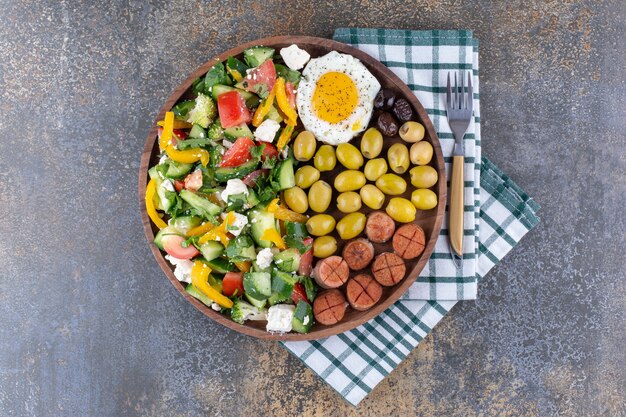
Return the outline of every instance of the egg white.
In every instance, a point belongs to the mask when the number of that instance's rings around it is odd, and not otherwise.
[[[311,59],[304,69],[297,91],[297,104],[299,116],[306,130],[310,131],[318,140],[332,145],[336,145],[348,142],[367,128],[373,112],[373,101],[381,86],[378,81],[360,61],[352,56],[340,53],[336,51],[332,51],[322,57]],[[340,72],[349,76],[356,87],[358,94],[357,105],[348,117],[337,123],[330,123],[319,118],[314,111],[312,101],[317,83],[321,76],[329,72]]]

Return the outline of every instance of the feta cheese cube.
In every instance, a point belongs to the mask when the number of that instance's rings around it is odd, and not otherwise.
[[[228,197],[231,195],[235,195],[243,193],[244,195],[248,195],[249,193],[247,186],[243,183],[241,179],[229,179],[227,183],[225,190],[221,193],[221,197],[224,202],[228,203]]]
[[[233,223],[228,226],[227,230],[232,234],[235,236],[239,236],[243,229],[248,223],[248,219],[247,216],[234,212],[233,212],[235,219]]]
[[[264,269],[268,268],[270,266],[273,259],[273,253],[270,248],[264,248],[258,253],[256,258],[256,262],[259,268]]]
[[[268,143],[272,143],[277,133],[280,128],[280,124],[275,121],[270,119],[266,119],[258,126],[254,133],[254,136],[257,140]]]
[[[310,54],[300,48],[297,45],[293,44],[288,47],[280,49],[280,54],[288,67],[293,70],[298,70],[303,68],[310,58]]]
[[[191,271],[194,263],[190,260],[176,258],[170,255],[165,255],[165,259],[167,259],[171,264],[175,266],[174,273],[175,276],[179,281],[187,283],[191,283]]]
[[[268,309],[266,330],[269,332],[275,332],[284,333],[292,330],[292,321],[295,309],[296,306],[284,304],[279,304],[272,306]]]

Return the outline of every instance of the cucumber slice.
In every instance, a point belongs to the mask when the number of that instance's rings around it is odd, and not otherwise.
[[[181,198],[189,204],[195,209],[206,217],[209,218],[218,214],[223,210],[220,207],[206,199],[188,190],[182,189],[179,194]]]
[[[177,162],[169,159],[165,162],[167,165],[167,169],[164,175],[169,178],[178,179],[184,176],[190,172],[193,167],[193,164]]]
[[[217,101],[219,95],[228,92],[233,91],[237,91],[242,97],[246,101],[254,97],[254,94],[250,92],[230,86],[219,84],[212,86],[212,90],[211,94],[213,99]]]
[[[241,234],[241,235],[230,241],[226,249],[226,256],[234,262],[239,262],[243,261],[252,260],[256,258],[256,253],[253,241],[247,234]]]
[[[182,235],[181,232],[172,226],[168,226],[158,231],[156,235],[153,242],[160,250],[164,250],[162,243],[162,240],[164,236],[171,235]]]
[[[292,319],[292,326],[293,330],[299,333],[308,333],[313,325],[313,312],[312,308],[310,304],[302,300],[300,300],[297,305]]]
[[[278,180],[281,191],[295,186],[295,176],[293,166],[293,160],[291,158],[283,160],[278,171]]]
[[[192,284],[188,284],[185,289],[186,292],[203,303],[204,304],[210,308],[213,302],[210,298],[209,298]]]
[[[189,133],[189,137],[192,138],[206,138],[207,136],[205,129],[201,127],[201,126],[197,124],[193,124],[193,125]]]
[[[217,274],[226,274],[224,273],[235,271],[236,267],[226,259],[221,257],[219,257],[206,262],[207,265]]]
[[[267,60],[273,57],[274,53],[274,49],[272,48],[260,46],[255,46],[244,50],[243,54],[245,62],[251,67],[257,67]]]
[[[217,258],[221,256],[224,251],[224,246],[220,242],[214,241],[207,241],[199,246],[198,249],[207,262]]]
[[[241,137],[246,137],[252,139],[254,138],[253,134],[247,125],[244,123],[240,125],[224,129],[224,136],[228,139],[235,140]]]
[[[297,276],[294,276],[288,273],[275,269],[272,272],[272,296],[274,296],[274,300],[278,302],[283,302],[290,298],[295,284],[298,280]]]
[[[294,272],[298,270],[300,263],[300,254],[297,248],[289,248],[282,251],[274,256],[274,262],[278,268],[282,271],[289,272]]]
[[[266,300],[258,300],[252,297],[247,294],[245,294],[246,299],[254,306],[258,308],[259,310],[263,308],[266,304]]]
[[[276,123],[280,123],[284,120],[283,119],[278,112],[276,108],[275,108],[273,104],[270,108],[269,112],[267,114],[267,118],[271,120],[278,122]]]
[[[238,178],[242,178],[256,169],[258,162],[256,159],[254,159],[241,165],[236,167],[220,167],[214,170],[214,177],[216,181],[221,182],[225,182],[231,179]]]
[[[244,274],[244,289],[246,294],[255,299],[260,300],[264,300],[271,296],[271,274],[266,272],[250,272]]]
[[[308,237],[309,234],[304,223],[300,223],[288,221],[285,221],[285,229],[287,235],[291,235],[295,237],[300,238]]]
[[[248,214],[249,223],[251,226],[251,231],[252,237],[258,246],[265,248],[269,248],[273,244],[269,241],[261,239],[265,230],[273,228],[276,229],[276,222],[273,214],[261,208],[256,208],[249,211]]]

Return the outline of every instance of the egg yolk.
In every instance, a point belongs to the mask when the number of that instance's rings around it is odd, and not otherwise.
[[[355,84],[349,76],[340,72],[329,72],[322,75],[317,82],[312,100],[313,108],[318,117],[323,120],[330,123],[337,123],[347,118],[353,111],[357,105],[358,99],[358,92]]]

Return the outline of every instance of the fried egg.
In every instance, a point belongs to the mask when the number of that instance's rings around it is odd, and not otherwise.
[[[320,141],[333,145],[344,143],[349,141],[367,128],[373,112],[373,101],[381,86],[379,82],[359,60],[351,56],[333,51],[323,56],[309,61],[302,74],[297,93],[297,102],[298,112],[305,129],[311,132]]]

